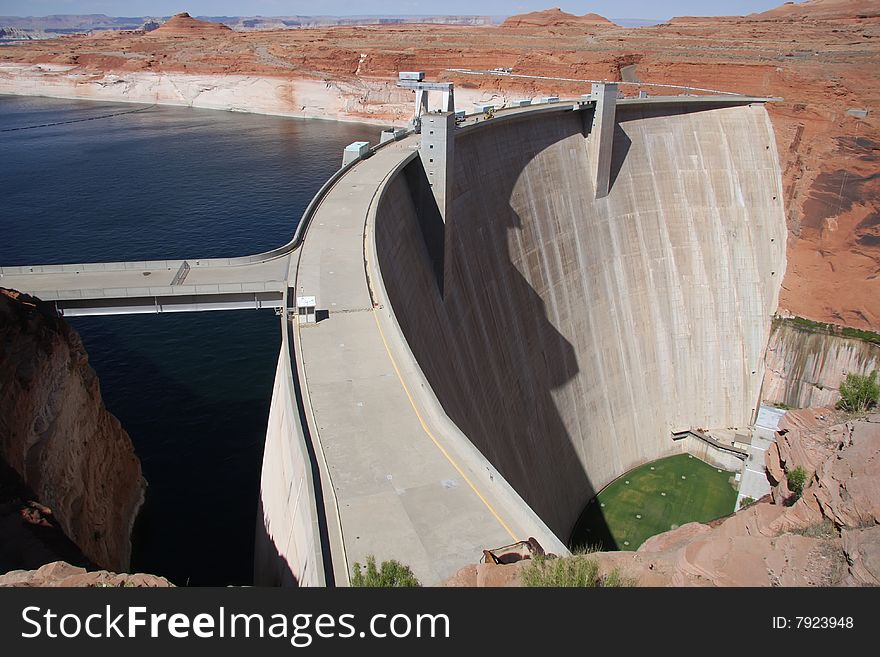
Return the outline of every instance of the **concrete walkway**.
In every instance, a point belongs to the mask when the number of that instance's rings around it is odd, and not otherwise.
[[[421,407],[404,383],[406,376],[392,354],[402,349],[397,335],[383,330],[372,301],[365,271],[364,231],[368,213],[384,180],[395,167],[411,156],[417,141],[414,136],[384,148],[352,169],[330,192],[315,215],[302,247],[294,284],[297,295],[316,295],[319,310],[329,310],[329,317],[317,324],[300,326],[298,333],[302,360],[301,375],[313,415],[314,433],[326,463],[338,513],[338,524],[328,515],[328,526],[340,528],[349,573],[352,564],[374,554],[378,561],[395,558],[409,565],[423,584],[437,584],[466,564],[479,562],[484,548],[498,547],[529,536],[529,526],[503,515],[504,504],[480,487],[470,465],[462,462],[431,419],[431,411]],[[339,582],[339,555],[334,553],[334,568]]]
[[[762,406],[759,411],[759,416],[752,432],[752,438],[748,457],[744,464],[736,506],[737,510],[742,499],[748,497],[757,500],[770,492],[771,487],[766,475],[765,462],[765,453],[769,446],[776,441],[775,432],[784,411],[772,407]]]
[[[5,274],[0,279],[4,286],[22,290],[46,300],[63,299],[76,299],[86,297],[124,297],[147,293],[151,290],[169,288],[183,261],[167,261],[158,266],[154,263],[118,263],[129,265],[126,269],[79,270]],[[270,260],[247,264],[200,267],[195,259],[187,261],[191,266],[182,285],[174,285],[185,290],[198,287],[211,286],[222,288],[229,285],[257,286],[261,289],[282,289],[287,275],[289,261],[286,255]]]

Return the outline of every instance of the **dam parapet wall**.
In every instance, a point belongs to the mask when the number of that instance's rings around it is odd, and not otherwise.
[[[438,285],[431,221],[419,207],[418,172],[407,170],[389,180],[377,212],[375,238],[379,264],[395,317],[424,376],[445,412],[554,532],[565,541],[584,505],[599,489],[633,466],[680,451],[669,436],[673,426],[724,428],[749,425],[759,398],[765,348],[785,266],[785,227],[780,173],[772,128],[762,103],[618,103],[616,114],[608,195],[597,199],[590,129],[592,107],[494,118],[460,130],[456,137],[451,204],[452,227],[447,226],[443,285]]]

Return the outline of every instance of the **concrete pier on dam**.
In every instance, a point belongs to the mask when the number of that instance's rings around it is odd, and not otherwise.
[[[671,430],[745,427],[758,407],[766,346],[784,269],[786,236],[780,172],[772,128],[761,98],[728,95],[617,100],[613,85],[585,98],[457,118],[452,112],[422,115],[421,134],[399,134],[345,165],[312,200],[291,242],[273,251],[244,258],[0,268],[3,285],[52,300],[61,313],[75,315],[273,307],[282,315],[282,339],[264,454],[256,544],[256,585],[348,585],[353,564],[372,556],[406,562],[424,585],[438,584],[482,555],[482,551],[534,536],[546,550],[565,555],[570,532],[587,502],[604,486],[632,467],[682,450]],[[316,297],[317,323],[301,322],[296,298]]]
[[[785,229],[780,172],[771,124],[762,103],[698,98],[619,102],[609,125],[610,154],[601,152],[602,121],[593,105],[569,111],[512,113],[455,130],[448,180],[442,193],[432,192],[422,159],[412,161],[385,183],[375,216],[375,246],[384,287],[407,345],[443,411],[563,542],[589,499],[617,476],[638,465],[680,451],[669,436],[674,427],[728,428],[748,426],[758,406],[765,348],[785,266]]]

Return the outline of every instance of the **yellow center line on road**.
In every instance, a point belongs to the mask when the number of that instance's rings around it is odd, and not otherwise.
[[[434,435],[423,418],[413,397],[403,378],[391,351],[378,317],[377,311],[374,309],[373,315],[388,356],[399,381],[424,431],[447,460],[470,487],[512,539],[516,542],[520,540],[487,499],[481,493],[475,485]]]

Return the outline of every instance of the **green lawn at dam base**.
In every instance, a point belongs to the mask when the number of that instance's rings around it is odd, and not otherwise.
[[[650,537],[690,522],[707,522],[734,512],[737,494],[730,482],[733,473],[716,468],[688,454],[681,454],[655,461],[631,470],[604,488],[587,506],[578,522],[572,535],[571,546],[610,550],[635,550]]]

